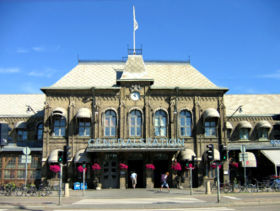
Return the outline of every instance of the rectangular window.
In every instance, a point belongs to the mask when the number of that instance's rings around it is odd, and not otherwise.
[[[12,179],[16,178],[16,170],[5,170],[4,173],[4,178],[7,179]]]
[[[258,131],[258,135],[259,139],[268,139],[268,133],[269,129],[267,128],[259,128]]]
[[[205,136],[207,137],[211,136],[215,136],[217,135],[216,132],[216,121],[212,120],[213,121],[205,121]]]
[[[26,130],[18,129],[17,134],[17,140],[20,141],[26,141],[27,139],[27,131]]]
[[[245,140],[249,138],[249,129],[247,128],[241,128],[240,131],[240,139],[241,139]]]
[[[25,177],[25,170],[18,170],[17,173],[17,178],[20,179],[24,179]]]
[[[63,118],[58,118],[60,119],[55,119],[54,122],[54,136],[65,136],[65,134],[66,120]]]
[[[91,127],[90,120],[88,119],[79,119],[79,136],[90,136]]]

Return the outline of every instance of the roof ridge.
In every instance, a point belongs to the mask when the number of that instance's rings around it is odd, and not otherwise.
[[[46,95],[43,93],[33,93],[35,94],[29,93],[28,94],[22,93],[15,93],[9,94],[3,93],[5,94],[0,94],[0,96],[2,96],[7,95],[5,96],[12,95]]]

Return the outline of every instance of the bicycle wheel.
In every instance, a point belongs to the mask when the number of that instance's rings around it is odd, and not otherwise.
[[[19,189],[16,190],[16,196],[22,196],[23,194],[23,190],[19,188]]]
[[[248,187],[248,191],[251,192],[257,192],[257,186],[253,184],[249,184]]]
[[[224,193],[228,193],[232,192],[232,186],[228,184],[225,184],[223,188]]]

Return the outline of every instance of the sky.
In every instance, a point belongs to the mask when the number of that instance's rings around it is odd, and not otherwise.
[[[142,48],[144,61],[152,60],[167,61],[186,61],[190,58],[190,63],[217,86],[229,88],[228,94],[280,94],[280,0],[274,0],[0,0],[0,94],[18,94],[41,93],[40,88],[50,86],[66,74],[78,64],[78,60],[120,60],[127,55],[127,49],[133,47],[133,5],[135,6],[136,18],[139,27],[136,33],[136,48]]]

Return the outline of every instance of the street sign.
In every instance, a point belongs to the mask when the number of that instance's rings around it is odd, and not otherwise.
[[[31,151],[29,147],[24,147],[23,150],[22,150],[24,155],[29,155]]]
[[[26,156],[27,158],[27,163],[31,163],[31,157],[32,159],[31,155],[25,156],[27,155],[22,155],[21,158],[21,163],[26,163]]]

